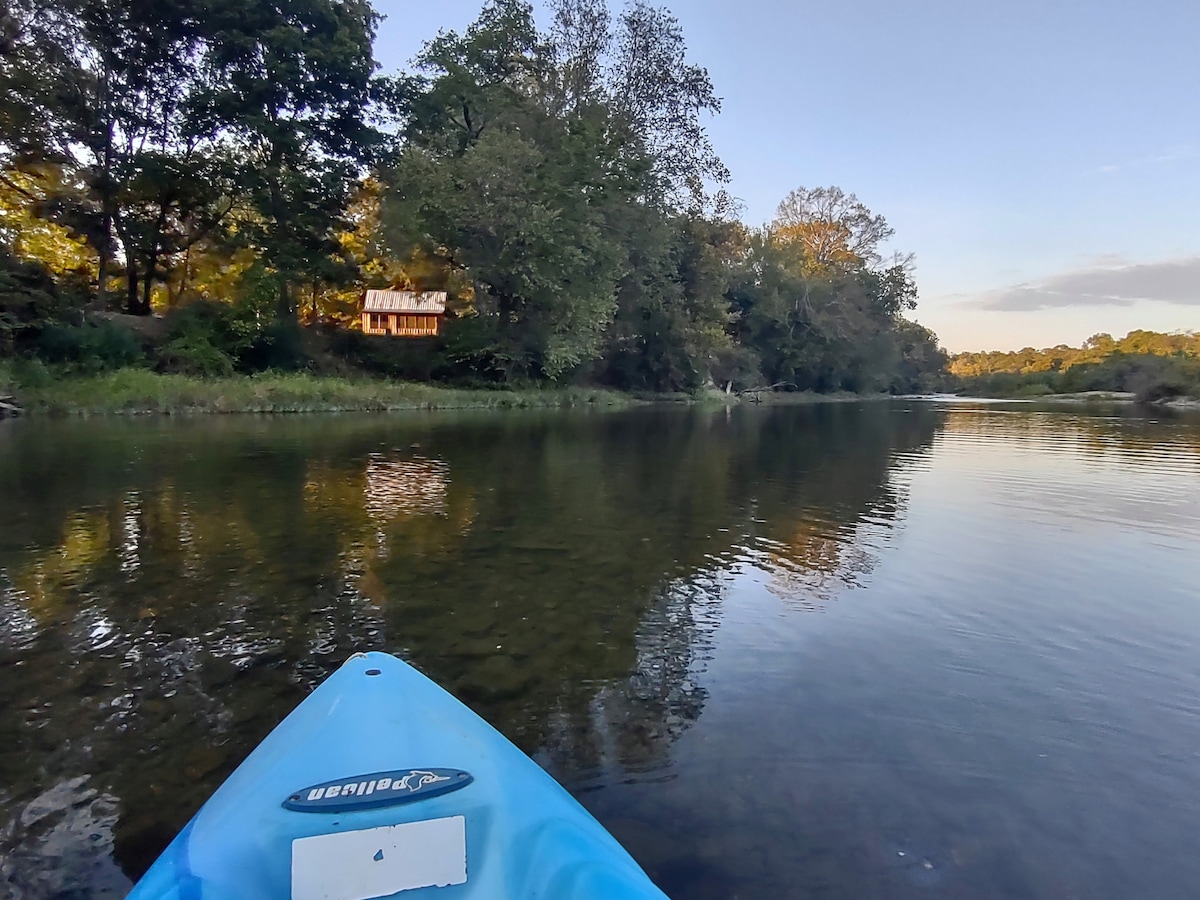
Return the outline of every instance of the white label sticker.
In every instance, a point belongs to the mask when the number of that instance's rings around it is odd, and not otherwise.
[[[464,816],[452,817],[297,839],[292,842],[292,900],[367,900],[417,888],[461,884],[467,882]]]

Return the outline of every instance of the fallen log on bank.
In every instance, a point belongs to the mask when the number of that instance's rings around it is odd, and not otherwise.
[[[739,396],[749,400],[750,402],[761,403],[764,395],[775,392],[778,388],[785,387],[789,387],[794,390],[797,386],[793,383],[789,382],[778,382],[768,386],[744,389],[738,392]]]
[[[16,402],[14,397],[10,396],[0,396],[0,418],[10,417],[15,417],[23,414],[23,410]]]

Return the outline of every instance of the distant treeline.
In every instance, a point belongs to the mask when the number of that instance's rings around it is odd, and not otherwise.
[[[667,10],[635,0],[613,14],[602,0],[551,0],[543,29],[524,0],[491,0],[465,32],[442,31],[425,45],[411,73],[381,77],[372,52],[378,16],[365,0],[213,0],[149,3],[138,0],[8,0],[0,20],[0,351],[36,379],[131,365],[202,375],[275,368],[355,369],[393,376],[476,383],[588,383],[655,392],[715,387],[908,392],[943,387],[946,359],[932,332],[906,319],[918,296],[907,259],[881,255],[892,229],[854,196],[834,187],[798,189],[785,198],[771,226],[744,226],[723,187],[730,179],[702,125],[721,105],[706,70],[690,62],[680,24]],[[382,286],[449,292],[450,318],[442,338],[423,342],[377,340],[353,331],[361,291]],[[113,315],[149,318],[145,327]]]
[[[1194,332],[1166,334],[1138,329],[1119,341],[1104,333],[1091,336],[1079,349],[1062,345],[1040,350],[1030,348],[1009,352],[1000,351],[956,354],[950,361],[950,372],[960,380],[964,392],[988,396],[1031,396],[1092,391],[1131,392],[1147,402],[1179,396],[1200,397],[1200,334]]]

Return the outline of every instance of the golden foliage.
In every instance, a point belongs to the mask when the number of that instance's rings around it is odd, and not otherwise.
[[[0,234],[16,256],[43,264],[55,276],[77,273],[94,279],[97,267],[97,257],[82,237],[72,235],[68,229],[39,215],[39,209],[51,196],[62,188],[62,172],[55,167],[43,166],[33,170],[8,170],[0,174]]]
[[[1033,374],[1042,372],[1065,371],[1076,365],[1099,363],[1114,353],[1155,355],[1162,356],[1182,355],[1200,357],[1200,333],[1188,332],[1170,334],[1141,330],[1136,330],[1117,342],[1109,334],[1097,334],[1088,339],[1080,349],[1063,345],[1037,350],[1029,347],[1016,351],[996,351],[960,353],[951,358],[950,371],[956,376],[966,378],[998,373]]]
[[[337,240],[348,262],[357,268],[358,276],[353,284],[346,286],[317,283],[310,285],[301,305],[301,316],[309,323],[322,320],[358,326],[363,290],[367,288],[388,288],[418,291],[447,291],[450,298],[449,310],[458,315],[468,313],[473,305],[473,288],[465,275],[415,248],[403,259],[391,255],[379,240],[382,200],[382,185],[374,178],[367,178],[359,186],[348,212],[352,227],[338,235]]]
[[[800,255],[800,272],[805,275],[817,277],[826,276],[860,265],[863,261],[850,247],[851,232],[843,223],[827,220],[818,220],[781,226],[772,231],[771,240],[782,249],[795,249]]]

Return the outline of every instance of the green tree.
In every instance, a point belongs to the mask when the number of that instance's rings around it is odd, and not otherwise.
[[[519,0],[494,0],[462,35],[447,30],[428,44],[418,60],[419,72],[407,81],[405,148],[389,177],[385,219],[395,255],[414,245],[470,276],[478,320],[470,325],[478,355],[500,378],[564,377],[590,370],[627,384],[680,386],[702,381],[710,355],[728,344],[723,286],[700,274],[710,267],[704,243],[726,227],[697,218],[707,184],[727,178],[700,125],[699,116],[718,107],[706,71],[686,63],[682,33],[670,13],[638,3],[627,9],[616,26],[603,1],[583,0],[556,3],[550,34],[539,33],[529,5]],[[603,354],[607,362],[597,370],[587,364]]]
[[[614,119],[623,138],[652,160],[653,170],[664,193],[664,202],[696,213],[715,202],[716,212],[726,212],[728,201],[722,194],[710,199],[707,187],[727,183],[730,175],[716,153],[701,122],[701,114],[717,114],[721,107],[706,69],[687,62],[685,39],[677,19],[666,9],[651,6],[642,0],[635,0],[623,11],[608,74],[608,91]]]
[[[205,235],[230,208],[219,203],[223,183],[213,162],[217,149],[217,135],[200,127],[189,111],[194,97],[205,92],[197,62],[205,45],[203,12],[196,4],[174,0],[59,0],[35,5],[22,2],[14,7],[18,24],[8,64],[0,75],[7,85],[9,110],[37,110],[39,114],[17,117],[1,129],[12,169],[36,170],[55,165],[67,176],[59,179],[57,193],[43,202],[38,213],[85,237],[98,256],[97,285],[102,305],[111,265],[121,261],[125,271],[127,312],[148,313],[152,286],[163,277],[168,260]]]
[[[73,90],[78,81],[79,63],[76,53],[81,41],[80,23],[75,3],[68,0],[6,0],[0,11],[0,170],[6,172],[29,163],[36,165],[49,161],[61,161],[69,156],[69,137],[65,126]]]
[[[201,64],[208,89],[195,105],[196,120],[238,149],[233,175],[240,201],[234,211],[235,238],[256,250],[278,277],[279,315],[292,319],[297,309],[292,289],[300,280],[334,280],[352,275],[337,238],[359,177],[387,146],[384,135],[376,126],[373,102],[382,86],[374,79],[373,40],[378,17],[366,0],[213,0],[205,11],[209,42]]]
[[[1189,332],[1166,334],[1137,329],[1118,341],[1104,332],[1089,337],[1080,349],[1061,345],[1040,350],[1029,348],[1011,352],[995,351],[957,354],[949,361],[949,371],[961,381],[964,391],[988,396],[1006,396],[1031,393],[1128,392],[1147,402],[1184,394],[1200,396],[1200,334]]]
[[[735,333],[740,344],[754,349],[762,361],[762,376],[769,383],[819,391],[875,391],[895,389],[903,352],[900,330],[908,325],[902,314],[915,308],[917,292],[906,258],[884,266],[877,246],[892,233],[884,218],[872,213],[854,197],[836,188],[793,191],[781,206],[776,225],[756,235],[729,295],[736,315]]]
[[[529,5],[515,0],[491,3],[463,35],[445,31],[427,45],[418,62],[426,77],[412,83],[407,145],[391,172],[385,213],[394,254],[401,255],[413,244],[467,274],[474,286],[476,349],[489,367],[502,378],[562,378],[598,354],[614,312],[621,251],[606,228],[611,211],[631,194],[628,179],[621,174],[615,148],[601,122],[558,118],[546,104],[547,47],[535,27]]]
[[[952,384],[947,371],[949,357],[947,353],[939,347],[937,336],[930,330],[914,322],[903,320],[896,325],[896,336],[899,355],[891,388],[894,393],[926,393],[946,390]]]
[[[729,182],[729,173],[713,147],[701,118],[719,113],[721,105],[706,69],[690,62],[681,25],[668,9],[634,0],[615,19],[604,0],[555,0],[550,5],[554,18],[547,40],[554,60],[549,85],[551,107],[580,114],[602,110],[635,168],[649,162],[642,198],[654,205],[666,205],[674,211],[728,213],[731,205],[719,186]]]
[[[661,391],[697,389],[712,380],[714,365],[734,348],[728,331],[730,312],[726,294],[732,274],[731,260],[740,253],[746,236],[740,224],[686,216],[666,217],[654,209],[642,208],[640,219],[628,221],[629,233],[624,236],[627,264],[618,292],[618,311],[608,338],[604,364],[604,380],[624,389]]]

